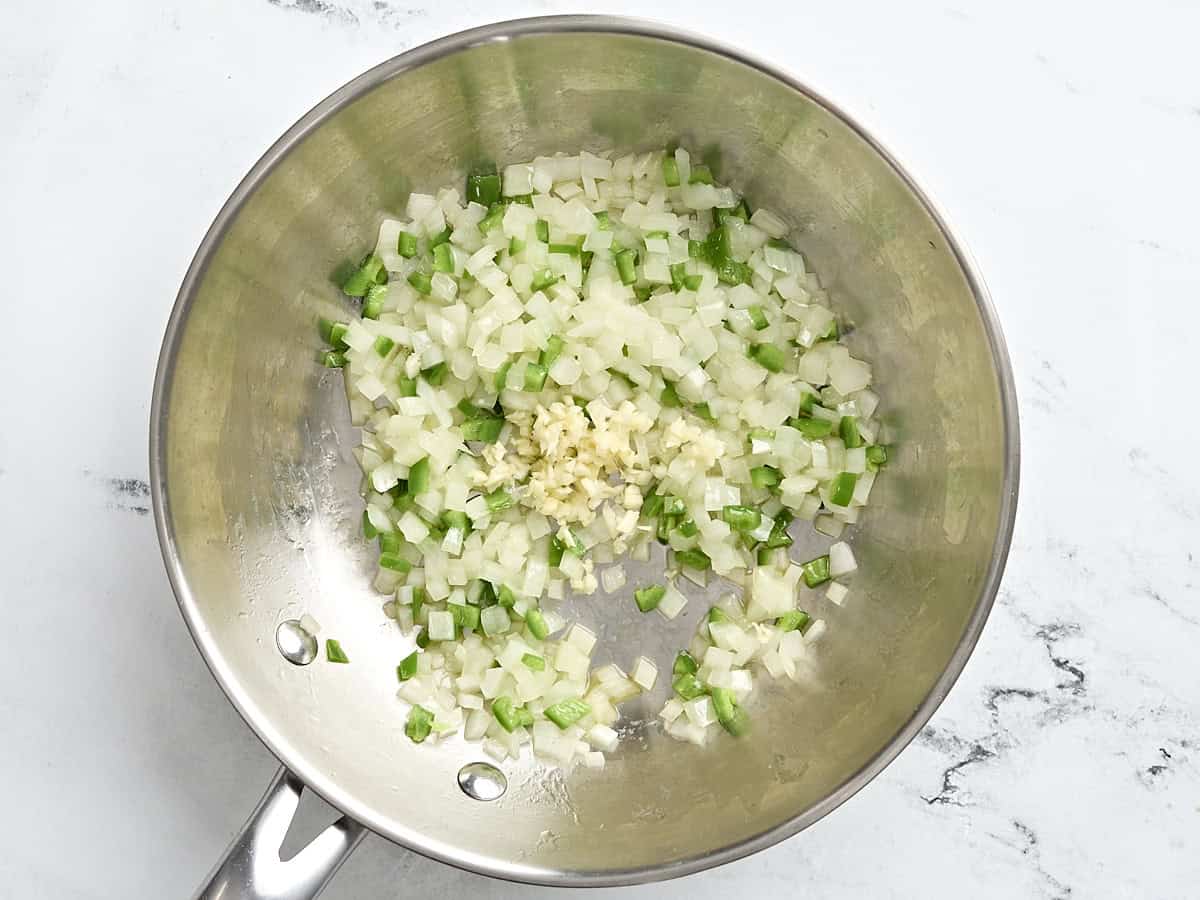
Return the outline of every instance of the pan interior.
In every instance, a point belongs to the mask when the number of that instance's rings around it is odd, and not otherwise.
[[[986,611],[1011,522],[1009,432],[997,350],[972,282],[938,223],[904,179],[857,131],[819,102],[769,74],[708,49],[647,34],[529,27],[502,41],[480,41],[383,67],[320,107],[254,171],[199,256],[163,356],[155,485],[167,555],[185,614],[223,687],[274,751],[313,787],[369,827],[418,850],[479,870],[525,880],[606,883],[681,873],[749,850],[811,822],[863,782],[925,701],[957,673]],[[831,290],[837,309],[855,325],[850,349],[873,362],[896,452],[852,541],[862,565],[844,609],[812,596],[809,606],[829,623],[816,682],[802,687],[763,679],[751,709],[755,733],[700,749],[666,738],[652,721],[663,691],[623,707],[632,720],[605,770],[560,773],[529,762],[503,764],[509,789],[492,803],[471,800],[456,781],[462,766],[483,758],[477,744],[412,745],[403,735],[404,706],[395,697],[394,667],[410,646],[380,612],[382,599],[369,586],[375,551],[360,538],[358,476],[340,376],[315,366],[317,317],[353,314],[330,278],[371,246],[384,211],[401,212],[407,192],[455,183],[479,160],[514,161],[562,150],[650,149],[675,142],[694,148],[718,164],[719,177],[799,226],[797,245]],[[574,605],[579,617],[601,635],[600,655],[627,666],[642,652],[666,667],[707,607],[698,594],[675,623],[640,617],[627,596],[595,595]],[[292,666],[275,649],[276,626],[305,612],[346,649],[353,664]],[[636,570],[627,591],[651,574]]]

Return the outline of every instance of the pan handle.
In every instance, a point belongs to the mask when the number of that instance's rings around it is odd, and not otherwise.
[[[367,831],[363,826],[345,816],[333,823],[291,858],[285,861],[280,859],[279,851],[296,811],[304,784],[285,767],[281,767],[260,802],[211,874],[206,884],[195,896],[195,900],[310,900],[317,897]]]

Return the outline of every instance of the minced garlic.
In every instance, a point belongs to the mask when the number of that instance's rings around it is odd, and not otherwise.
[[[632,437],[648,433],[655,422],[627,400],[614,409],[599,399],[585,409],[571,402],[554,402],[547,407],[538,405],[531,415],[526,412],[511,412],[509,419],[516,429],[511,453],[496,444],[484,451],[483,468],[474,476],[477,486],[490,490],[510,480],[525,481],[522,504],[564,524],[590,525],[605,501],[618,501],[626,510],[641,508],[641,492],[637,485],[647,481]],[[617,523],[623,526],[628,517],[622,516]]]

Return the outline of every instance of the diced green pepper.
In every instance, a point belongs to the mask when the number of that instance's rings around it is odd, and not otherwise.
[[[737,705],[735,696],[731,690],[724,688],[715,688],[710,691],[714,710],[719,722],[725,730],[735,737],[741,737],[749,731],[749,718],[743,709]]]
[[[777,373],[782,371],[787,360],[787,353],[775,344],[753,344],[748,352],[749,357],[771,372]]]
[[[374,284],[368,290],[364,298],[361,313],[364,319],[377,320],[383,310],[383,302],[387,295],[388,288],[384,285]]]
[[[496,391],[500,391],[505,390],[508,373],[512,365],[512,361],[508,360],[502,364],[495,374],[493,385]]]
[[[515,502],[511,494],[502,488],[485,495],[485,503],[490,511],[495,512],[511,508]]]
[[[669,538],[670,532],[674,529],[678,522],[678,518],[673,516],[664,515],[658,520],[656,531],[656,537],[659,543],[665,545],[669,543]]]
[[[750,726],[748,715],[742,707],[736,706],[731,717],[719,721],[723,728],[730,734],[735,737],[739,737],[743,736],[749,732]]]
[[[474,202],[486,206],[490,206],[500,200],[501,194],[501,179],[494,167],[487,170],[483,170],[469,174],[466,181],[466,198],[468,202]]]
[[[853,497],[858,478],[857,473],[841,472],[836,475],[831,484],[829,496],[830,502],[838,506],[845,507],[849,505]]]
[[[699,681],[695,674],[686,672],[677,676],[672,683],[673,690],[684,701],[692,700],[707,693],[707,689],[704,684]]]
[[[761,513],[756,509],[739,505],[725,505],[722,510],[722,518],[733,530],[744,533],[754,531],[759,525],[761,521]]]
[[[834,422],[825,419],[809,418],[790,418],[788,422],[789,426],[797,430],[806,438],[815,439],[829,436],[834,430]]]
[[[543,640],[548,636],[549,630],[548,625],[543,614],[540,609],[532,608],[525,613],[525,623],[531,635],[538,640]]]
[[[672,671],[674,675],[693,674],[697,672],[699,668],[697,661],[691,655],[687,650],[678,652],[673,664]]]
[[[424,272],[414,271],[408,276],[407,281],[419,294],[426,295],[430,295],[432,287],[432,280],[430,275]]]
[[[435,247],[433,251],[433,265],[436,272],[453,274],[455,268],[454,255],[451,246],[446,242]]]
[[[338,640],[329,638],[326,642],[326,657],[329,662],[342,664],[349,663],[349,659],[342,648]]]
[[[440,362],[435,365],[421,371],[421,375],[425,378],[426,382],[432,386],[441,386],[444,382],[449,370],[448,365],[444,362]]]
[[[573,698],[561,701],[546,708],[544,712],[546,718],[553,722],[561,729],[565,730],[591,712],[591,707],[582,700]]]
[[[635,590],[634,595],[635,602],[639,610],[643,613],[647,613],[658,607],[666,592],[666,588],[661,585],[651,585],[646,587]]]
[[[431,473],[429,457],[424,457],[410,466],[407,480],[408,484],[407,491],[408,496],[416,497],[429,491]]]
[[[428,602],[428,596],[424,586],[414,586],[413,590],[412,609],[414,620],[420,620],[423,606]]]
[[[519,726],[519,718],[512,699],[506,696],[494,698],[492,705],[493,716],[505,731],[511,733]]]
[[[629,249],[625,249],[618,252],[615,257],[617,269],[621,282],[626,285],[633,284],[636,280],[636,266],[637,256],[636,251]]]
[[[811,620],[810,616],[806,611],[800,610],[792,610],[779,617],[778,617],[775,624],[778,629],[785,632],[795,630],[799,630],[803,633],[807,628]]]
[[[676,560],[686,567],[699,570],[708,570],[711,566],[711,560],[708,555],[698,548],[676,551],[675,556]]]
[[[419,653],[415,650],[402,660],[397,667],[397,676],[399,681],[402,682],[409,680],[417,674]]]
[[[683,288],[686,275],[686,264],[681,262],[674,264],[669,267],[672,289],[677,292]]]
[[[843,416],[839,425],[839,432],[844,444],[846,448],[857,448],[863,446],[863,441],[859,431],[856,418],[852,416]]]
[[[434,720],[434,714],[420,705],[413,705],[406,722],[405,731],[406,736],[415,743],[421,743],[431,734]]]
[[[700,247],[701,258],[714,268],[718,268],[722,264],[730,260],[730,249],[728,233],[726,227],[720,226],[712,229]]]
[[[442,513],[441,518],[442,522],[447,529],[452,528],[457,528],[465,534],[471,530],[470,520],[468,516],[465,512],[456,510],[447,510]]]
[[[709,609],[706,620],[710,624],[715,623],[723,623],[732,621],[729,616],[721,607],[714,606]]]
[[[546,366],[533,362],[528,362],[525,367],[523,379],[523,389],[528,392],[540,392],[544,388],[548,372]]]
[[[753,271],[747,264],[729,259],[715,267],[719,281],[727,285],[751,284],[753,276]]]
[[[565,551],[570,553],[578,557],[583,557],[585,550],[583,544],[570,528],[566,529],[567,539],[561,542]]]
[[[788,531],[793,517],[788,511],[782,511],[777,515],[770,535],[765,543],[767,548],[774,549],[790,546],[793,541]]]
[[[487,417],[479,417],[465,421],[461,427],[463,439],[467,441],[475,441],[485,443],[495,443],[504,427],[504,418],[496,416]]]
[[[711,701],[715,713],[719,719],[732,716],[733,710],[736,705],[736,699],[732,691],[726,688],[712,688],[710,692]]]
[[[318,331],[323,341],[328,344],[337,346],[333,332],[334,327],[339,325],[344,329],[346,326],[342,323],[338,323],[323,317],[318,320]]]
[[[830,557],[826,555],[811,560],[801,565],[803,581],[810,588],[814,588],[830,580]]]
[[[751,480],[754,487],[759,488],[772,488],[777,486],[781,480],[781,476],[778,470],[771,466],[767,465],[762,465],[750,469]]]
[[[672,154],[668,152],[663,159],[662,167],[664,182],[669,187],[674,187],[679,186],[681,182],[679,168],[676,160]]]
[[[478,606],[448,603],[447,608],[452,615],[456,626],[461,629],[478,629],[480,624],[480,611]]]
[[[401,231],[398,236],[397,245],[397,254],[404,258],[413,258],[417,253],[417,239],[415,235],[405,231]]]
[[[546,348],[540,352],[539,359],[539,364],[548,370],[560,356],[565,346],[564,340],[559,335],[552,335],[548,338]]]
[[[381,553],[388,553],[395,554],[399,552],[403,544],[403,540],[399,532],[393,531],[380,533],[378,538]]]
[[[387,277],[387,270],[382,261],[377,255],[371,253],[364,258],[357,269],[350,275],[342,285],[342,289],[348,296],[363,297],[373,284],[386,283]]]
[[[561,277],[548,268],[544,268],[535,272],[531,285],[531,291],[540,291],[556,283]]]
[[[508,205],[502,201],[491,204],[486,215],[479,223],[478,228],[481,234],[487,235],[492,229],[500,227]]]
[[[380,553],[379,564],[380,568],[386,569],[402,573],[406,573],[412,570],[412,563],[408,560],[394,553],[386,552]]]

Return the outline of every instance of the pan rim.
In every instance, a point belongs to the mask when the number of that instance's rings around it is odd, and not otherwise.
[[[516,882],[553,886],[591,887],[633,885],[683,876],[725,864],[772,846],[810,826],[849,799],[891,763],[925,725],[949,693],[979,639],[998,592],[1012,542],[1018,494],[1020,460],[1018,406],[1011,362],[991,297],[976,263],[952,230],[945,215],[896,157],[845,110],[785,71],[723,43],[675,27],[640,18],[600,15],[559,15],[508,20],[458,32],[411,49],[369,69],[319,102],[273,143],[238,184],[209,227],[183,279],[166,328],[155,375],[149,429],[149,464],[153,512],[164,565],[185,622],[203,659],[232,705],[269,750],[311,789],[336,808],[378,834],[420,854],[469,871]],[[818,802],[773,827],[719,849],[670,862],[622,869],[562,870],[525,865],[470,853],[414,832],[396,831],[370,808],[344,792],[336,782],[296,756],[265,712],[243,693],[201,617],[178,554],[166,490],[165,438],[169,414],[168,402],[181,338],[197,292],[213,255],[247,200],[287,154],[342,108],[401,73],[479,45],[517,38],[562,34],[610,34],[659,40],[711,53],[753,69],[806,96],[846,124],[882,158],[920,202],[939,229],[971,288],[991,352],[1002,413],[1004,471],[998,527],[992,555],[974,610],[944,670],[911,716],[879,751]]]

